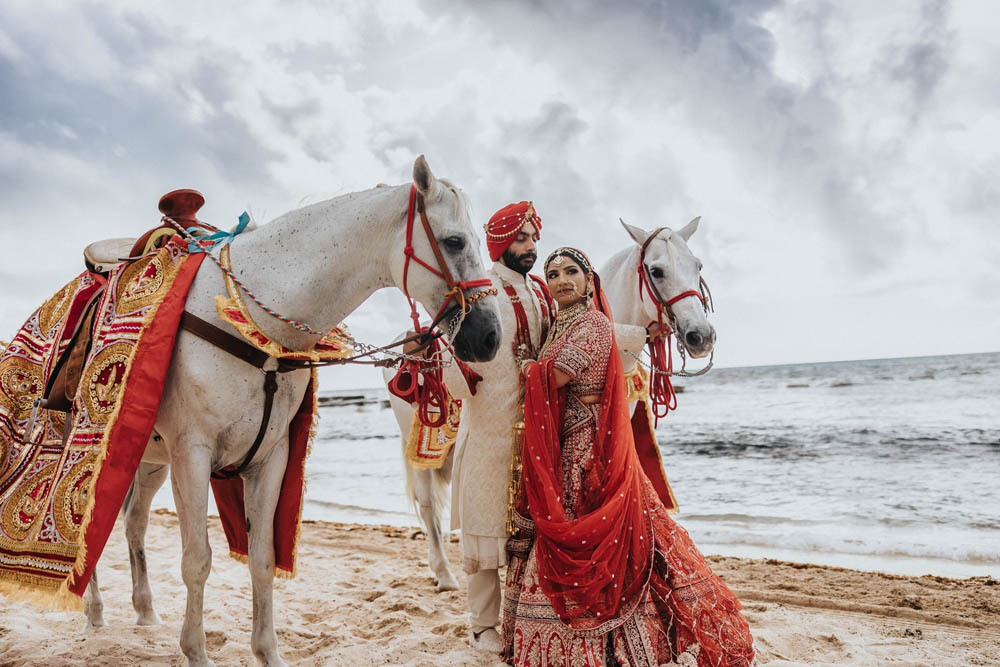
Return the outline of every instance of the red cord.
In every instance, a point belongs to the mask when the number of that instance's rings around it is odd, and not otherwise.
[[[639,292],[640,300],[644,298],[643,288],[657,308],[657,323],[662,331],[667,332],[665,337],[647,344],[651,362],[650,393],[652,412],[655,418],[655,425],[658,425],[659,418],[664,417],[677,407],[677,399],[675,390],[672,385],[671,377],[673,373],[672,364],[672,328],[663,321],[664,310],[684,298],[692,296],[696,297],[704,303],[705,299],[701,293],[691,290],[682,293],[662,303],[648,281],[644,267],[644,259],[641,254],[638,268],[639,280]]]

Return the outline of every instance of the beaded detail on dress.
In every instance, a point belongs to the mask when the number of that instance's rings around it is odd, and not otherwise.
[[[586,301],[584,300],[566,308],[561,308],[557,313],[555,322],[540,350],[539,354],[539,358],[544,357],[550,345],[563,336],[571,327],[576,320],[581,316],[589,312],[589,307]]]

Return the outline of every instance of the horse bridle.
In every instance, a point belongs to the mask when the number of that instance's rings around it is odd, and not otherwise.
[[[699,299],[706,313],[714,312],[714,305],[709,287],[703,277],[699,276],[699,289],[685,291],[669,299],[664,299],[660,294],[645,262],[645,254],[650,244],[662,232],[670,228],[663,226],[653,231],[642,244],[640,250],[638,271],[639,277],[639,291],[640,301],[644,297],[643,288],[657,307],[657,319],[662,331],[664,326],[663,315],[667,316],[667,337],[676,329],[676,318],[670,310],[671,306],[685,298],[694,297]],[[682,358],[682,368],[678,371],[674,372],[670,363],[671,374],[688,377],[700,376],[712,368],[714,358],[714,348],[712,352],[708,364],[703,368],[693,373],[686,371],[686,364],[687,358],[684,348],[684,343],[678,335],[678,351]]]
[[[456,323],[452,331],[452,340],[470,308],[478,300],[497,293],[489,278],[469,281],[455,281],[430,226],[426,213],[423,195],[411,184],[407,214],[406,244],[404,250],[405,260],[403,272],[403,291],[410,305],[413,324],[418,333],[421,329],[415,301],[410,295],[408,288],[408,273],[411,260],[415,261],[433,274],[445,280],[449,288],[445,293],[445,299],[427,330],[428,333],[435,328],[445,316],[449,305],[453,299],[457,301]],[[413,238],[415,211],[419,213],[422,226],[438,265],[437,269],[416,256],[413,246]],[[466,297],[465,291],[477,287],[489,287]]]

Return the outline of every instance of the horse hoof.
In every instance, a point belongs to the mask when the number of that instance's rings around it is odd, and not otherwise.
[[[280,657],[276,656],[272,658],[263,659],[258,656],[258,660],[261,666],[262,667],[287,667],[287,663],[284,662]]]
[[[149,612],[139,613],[137,615],[136,625],[141,626],[156,626],[161,625],[162,621],[156,612],[151,609]]]
[[[216,667],[215,663],[211,660],[206,657],[204,660],[193,660],[189,658],[187,663],[188,667]]]
[[[107,626],[103,619],[100,619],[96,621],[90,621],[88,620],[84,627],[83,632],[84,636],[88,636],[95,633],[99,628]]]
[[[445,576],[438,579],[436,588],[438,592],[442,592],[458,590],[459,586],[457,581],[453,575],[449,572]]]

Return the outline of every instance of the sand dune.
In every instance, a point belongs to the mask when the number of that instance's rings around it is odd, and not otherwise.
[[[1000,665],[1000,587],[996,579],[980,578],[957,581],[934,577],[910,578],[769,561],[714,557],[714,568],[742,597],[762,664],[779,665],[816,664]],[[292,665],[458,665],[493,666],[500,661],[469,648],[465,640],[464,593],[435,593],[426,564],[426,541],[413,529],[311,522],[304,526],[297,579],[276,582],[275,615],[282,655]],[[186,593],[180,575],[180,539],[175,515],[160,510],[151,517],[147,545],[156,607],[164,623],[158,627],[136,627],[131,606],[127,551],[120,525],[112,536],[99,569],[108,626],[84,636],[82,615],[44,610],[0,598],[0,666],[65,665],[184,665],[177,642]],[[217,520],[210,520],[210,537],[214,553],[213,570],[207,585],[205,622],[209,655],[219,665],[256,665],[249,649],[251,602],[249,576],[245,566],[227,557],[224,539]],[[449,554],[453,564],[459,561],[458,544],[452,543]]]

